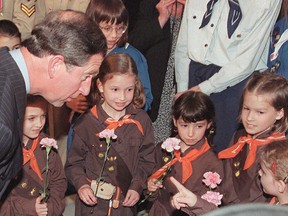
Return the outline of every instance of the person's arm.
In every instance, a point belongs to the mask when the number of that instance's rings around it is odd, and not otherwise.
[[[188,22],[187,17],[189,5],[189,1],[187,1],[187,5],[184,9],[183,17],[181,23],[181,25],[175,50],[175,76],[177,84],[177,92],[181,92],[186,90],[188,89],[189,71],[189,66],[190,60],[188,56],[188,40],[187,36],[188,32]]]
[[[154,137],[151,121],[147,114],[142,111],[144,116],[146,116],[144,121],[140,121],[144,131],[144,135],[138,150],[138,165],[136,169],[135,168],[135,173],[132,174],[133,176],[129,189],[131,189],[141,194],[142,190],[145,188],[147,177],[152,173],[155,163],[154,148],[155,150]]]
[[[140,3],[137,19],[136,23],[133,29],[129,34],[129,43],[130,43],[140,51],[143,53],[152,46],[165,38],[165,35],[161,26],[158,19],[159,13],[156,7],[155,1],[151,0],[145,0]],[[165,31],[168,27],[170,30],[170,26],[165,26]]]
[[[268,53],[268,41],[271,30],[277,19],[281,5],[281,0],[272,0],[262,1],[256,0],[254,10],[248,9],[252,12],[246,13],[246,17],[247,18],[243,17],[240,23],[243,22],[247,23],[247,26],[252,26],[251,21],[254,15],[254,19],[253,25],[245,35],[240,36],[245,38],[243,38],[240,44],[237,44],[236,55],[236,57],[226,64],[222,66],[219,72],[215,74],[209,79],[199,84],[201,91],[209,95],[212,93],[220,92],[226,89],[227,87],[235,85],[249,76],[254,72],[258,63],[262,60],[266,65],[267,59],[261,59],[263,52]],[[255,11],[261,10],[262,12],[256,20],[255,16]],[[256,8],[261,6],[258,5],[262,3],[261,8]],[[251,20],[248,18],[251,17]],[[241,24],[244,26],[244,23]],[[267,53],[265,56],[267,57]]]

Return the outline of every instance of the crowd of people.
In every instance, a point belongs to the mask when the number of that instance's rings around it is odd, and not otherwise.
[[[10,1],[2,0],[0,7],[0,215],[62,215],[65,209],[65,195],[75,193],[75,215],[91,215],[108,216],[137,215],[140,211],[152,216],[201,215],[241,204],[261,203],[284,206],[288,206],[288,142],[286,136],[288,128],[288,69],[286,59],[288,44],[288,0],[256,0],[252,1],[236,0],[221,1],[213,0],[138,0],[29,1],[21,0]],[[45,125],[48,112],[48,103],[58,107],[65,106],[71,110],[70,127],[67,137],[67,160],[63,165],[57,150],[57,141],[51,137]]]

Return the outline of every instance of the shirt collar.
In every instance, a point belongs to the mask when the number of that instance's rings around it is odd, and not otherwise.
[[[15,49],[8,52],[10,53],[10,54],[16,63],[24,79],[26,88],[26,92],[27,94],[30,93],[30,81],[27,66],[22,53],[20,49]]]

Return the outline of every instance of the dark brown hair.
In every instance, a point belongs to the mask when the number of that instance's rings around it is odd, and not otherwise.
[[[38,95],[32,95],[28,94],[26,100],[26,107],[38,107],[42,109],[46,112],[47,112],[48,107],[48,103],[42,96]]]
[[[98,103],[102,98],[102,96],[97,86],[97,80],[98,80],[103,84],[108,80],[112,78],[114,74],[125,74],[130,73],[135,74],[136,78],[136,84],[134,92],[134,97],[132,102],[135,107],[137,108],[141,108],[144,106],[145,102],[145,96],[144,89],[138,77],[138,74],[136,65],[133,59],[128,55],[124,53],[114,53],[116,54],[111,54],[105,57],[101,65],[99,70],[99,74],[94,78],[93,79],[91,86],[91,91],[89,97],[89,101],[92,106]]]
[[[8,20],[0,20],[0,36],[1,36],[18,37],[21,41],[21,34],[18,28],[12,21]]]
[[[86,14],[94,21],[99,25],[100,22],[112,23],[117,25],[122,24],[128,27],[129,19],[129,15],[127,10],[125,6],[121,0],[91,0],[86,10]],[[122,47],[127,43],[128,39],[128,28],[123,34],[119,40],[118,43],[118,47]]]
[[[189,123],[193,122],[194,123],[198,121],[207,120],[209,123],[212,122],[210,129],[206,132],[206,136],[210,144],[215,131],[215,110],[214,105],[209,96],[201,92],[188,91],[184,93],[175,101],[175,102],[172,108],[172,116],[173,116],[175,120],[182,119],[184,122]]]

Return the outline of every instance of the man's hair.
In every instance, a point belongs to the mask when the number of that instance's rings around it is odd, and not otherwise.
[[[73,66],[83,66],[89,59],[92,55],[99,54],[105,55],[107,50],[106,39],[99,27],[83,13],[70,10],[60,10],[58,11],[50,12],[42,21],[34,27],[31,33],[31,37],[25,40],[23,44],[28,50],[32,54],[40,58],[49,55],[62,55],[66,64]]]
[[[8,20],[0,20],[0,36],[11,37],[19,37],[21,40],[21,34],[17,26],[12,21]]]

